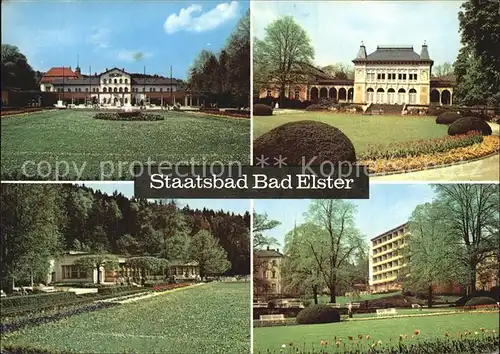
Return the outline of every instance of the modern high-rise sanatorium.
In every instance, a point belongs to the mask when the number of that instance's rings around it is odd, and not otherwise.
[[[453,104],[453,89],[455,82],[453,77],[445,77],[435,78],[431,76],[432,67],[434,63],[430,56],[427,44],[423,44],[419,54],[414,49],[412,45],[404,46],[377,46],[376,50],[368,54],[366,46],[361,42],[357,55],[352,61],[354,65],[354,79],[338,79],[318,68],[310,65],[307,71],[307,82],[291,85],[285,88],[285,97],[302,101],[316,101],[322,98],[336,99],[340,102],[369,103],[402,105],[406,104],[415,105],[427,105],[431,104],[448,105]],[[259,83],[260,89],[259,97],[279,97],[279,86],[267,83]],[[332,62],[336,61],[333,54]]]
[[[411,261],[408,250],[408,242],[411,236],[409,228],[409,223],[404,223],[371,239],[371,244],[369,262],[369,278],[370,292],[375,293],[384,292],[402,289],[402,276],[406,273],[401,271]],[[476,272],[476,289],[488,290],[495,286],[499,286],[500,282],[498,270],[500,259],[500,252],[494,251],[486,256],[484,260],[478,266]],[[461,293],[461,286],[451,281],[433,285],[434,291],[441,293]]]

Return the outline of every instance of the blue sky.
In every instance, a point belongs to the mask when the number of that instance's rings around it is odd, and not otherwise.
[[[175,199],[182,207],[188,205],[194,209],[202,209],[205,207],[209,209],[229,211],[239,214],[243,214],[248,211],[250,212],[250,199]],[[114,183],[101,183],[97,182],[95,183],[85,183],[85,186],[89,187],[95,190],[100,190],[102,192],[110,195],[117,191],[129,198],[134,195],[134,182]]]
[[[379,45],[413,45],[416,52],[420,53],[421,46],[426,40],[429,47],[429,52],[436,65],[445,62],[454,62],[460,47],[458,12],[463,1],[446,0],[442,1],[395,1],[292,1],[257,1],[252,4],[253,35],[263,39],[265,26],[281,16],[292,15],[295,19],[308,33],[316,53],[315,60],[316,65],[323,66],[339,62],[350,64],[357,54],[361,42],[363,40],[369,54]]]
[[[418,205],[432,200],[434,194],[431,186],[427,184],[370,184],[370,199],[364,200],[351,200],[357,207],[356,225],[361,231],[367,241],[388,230],[407,222],[414,208]],[[281,221],[281,225],[265,233],[265,235],[275,237],[280,243],[280,250],[284,245],[284,236],[297,224],[304,222],[303,214],[308,210],[311,200],[254,200],[254,210],[258,213],[267,213],[269,219]]]
[[[47,1],[29,1],[11,0],[2,2],[2,43],[16,45],[27,57],[29,62],[34,69],[44,71],[56,66],[70,66],[75,69],[78,55],[82,73],[88,73],[90,65],[93,72],[103,72],[106,68],[119,67],[131,72],[142,72],[145,65],[148,73],[168,76],[171,64],[174,77],[184,79],[191,64],[201,50],[206,49],[216,52],[222,48],[240,18],[249,7],[248,1],[235,1],[215,2],[203,0],[170,2],[160,1],[63,1],[59,0]],[[144,54],[142,60],[133,60],[137,52]]]

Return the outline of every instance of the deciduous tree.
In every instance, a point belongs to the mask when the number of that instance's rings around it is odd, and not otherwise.
[[[207,230],[200,230],[193,238],[190,245],[190,258],[198,263],[201,278],[203,279],[208,275],[220,275],[226,272],[230,267],[230,263],[227,259],[227,254],[223,247],[219,243]]]
[[[314,50],[307,32],[298,24],[292,16],[285,16],[274,21],[265,28],[265,34],[264,38],[254,40],[253,54],[254,62],[253,66],[254,78],[254,87],[258,87],[262,85],[275,84],[280,90],[280,99],[284,98],[286,87],[292,85],[306,82],[307,78],[306,71],[306,64],[311,64],[314,57]]]

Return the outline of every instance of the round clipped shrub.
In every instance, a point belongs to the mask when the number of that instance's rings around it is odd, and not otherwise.
[[[305,308],[299,312],[296,318],[296,322],[299,324],[314,324],[327,323],[340,322],[340,313],[335,309],[327,305],[314,304]]]
[[[354,146],[348,137],[337,128],[327,124],[315,121],[303,120],[305,121],[290,122],[277,127],[257,138],[254,142],[253,151],[255,159],[255,164],[263,156],[272,160],[282,158],[286,158],[285,163],[290,166],[293,165],[301,166],[305,160],[310,166],[319,165],[325,161],[335,163],[346,162],[355,163],[357,159]]]
[[[493,305],[497,304],[496,300],[492,298],[488,297],[474,297],[467,301],[465,305],[467,307],[468,307],[484,305]]]
[[[460,118],[464,117],[460,114],[456,112],[445,112],[440,114],[439,114],[436,119],[436,123],[439,124],[443,124],[447,125],[451,124]]]
[[[492,130],[489,124],[485,121],[479,118],[473,117],[464,117],[457,120],[450,125],[448,129],[448,135],[456,135],[465,134],[471,131],[479,131],[483,135],[492,135]]]
[[[273,113],[273,109],[269,106],[262,104],[255,104],[253,107],[253,115],[256,116],[271,116]]]

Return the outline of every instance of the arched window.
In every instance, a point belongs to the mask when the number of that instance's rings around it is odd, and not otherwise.
[[[128,92],[128,87],[125,87],[124,90],[124,92]]]
[[[103,89],[104,94],[105,93],[107,92],[107,88],[105,86]]]
[[[114,87],[114,91],[113,89],[114,92],[118,92],[117,89],[117,87]],[[115,78],[115,80],[116,80],[116,79]]]
[[[117,84],[117,79],[115,77],[114,82],[114,84]]]
[[[103,103],[106,104],[106,98],[104,96],[103,101]]]
[[[160,88],[159,91],[162,92],[163,92],[163,88]]]
[[[127,84],[128,84],[128,79],[124,79],[124,83]]]
[[[128,98],[125,97],[124,99],[124,103],[127,104],[128,102]]]
[[[119,89],[120,94],[121,93],[123,92],[123,88],[121,86]]]
[[[150,92],[153,92],[153,88],[151,86],[150,88]]]
[[[122,84],[122,79],[119,79],[119,83]]]
[[[71,92],[71,88],[67,88],[69,89],[66,91]]]
[[[87,88],[84,90],[87,92],[90,90]]]
[[[104,80],[103,78],[103,84],[106,84],[107,83],[105,78]]]

